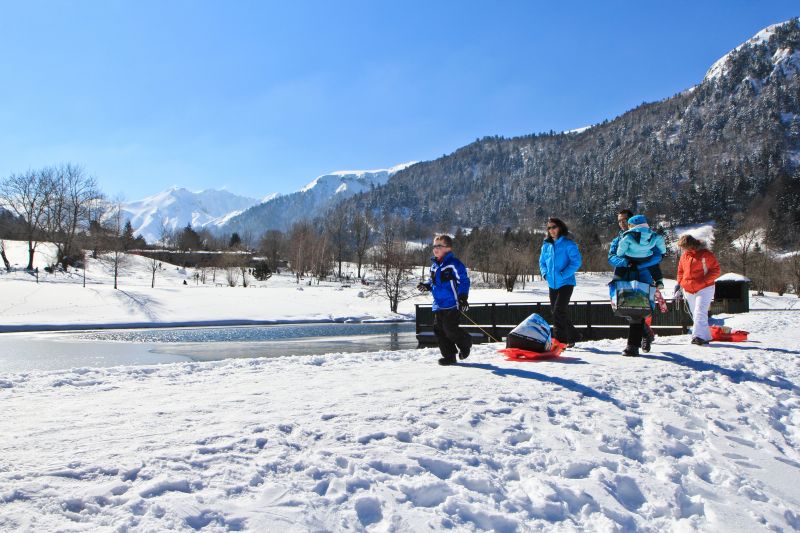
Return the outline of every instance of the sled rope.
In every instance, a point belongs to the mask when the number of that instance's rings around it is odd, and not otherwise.
[[[476,323],[468,316],[464,312],[459,310],[462,316],[463,316],[470,322],[475,326],[482,332],[491,340],[496,343],[501,341],[499,341],[482,328]]]

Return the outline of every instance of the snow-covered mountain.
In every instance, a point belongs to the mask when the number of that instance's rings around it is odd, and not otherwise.
[[[140,234],[150,243],[161,240],[162,224],[171,230],[181,229],[190,223],[194,229],[219,227],[243,211],[259,203],[261,200],[236,195],[228,191],[211,189],[195,192],[179,187],[173,187],[155,195],[133,202],[123,204],[123,212],[126,219],[130,221],[135,234]]]
[[[312,218],[323,213],[327,208],[361,192],[366,192],[385,184],[392,175],[416,163],[409,162],[386,169],[373,170],[337,171],[317,177],[299,191],[285,195],[276,196],[231,218],[221,229],[226,232],[238,232],[251,231],[257,235],[269,229],[286,230],[295,222],[305,218]]]
[[[780,30],[791,24],[798,25],[797,20],[772,25],[763,29],[751,38],[734,49],[715,62],[708,71],[705,77],[705,81],[718,79],[730,72],[735,55],[741,53],[746,49],[766,44]],[[787,46],[779,46],[769,58],[773,66],[773,70],[780,68],[784,76],[800,74],[800,51]]]

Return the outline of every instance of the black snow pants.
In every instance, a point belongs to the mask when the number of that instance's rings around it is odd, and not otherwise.
[[[646,326],[644,320],[645,319],[636,319],[630,321],[628,336],[627,345],[636,347],[637,349],[640,347],[645,330]]]
[[[455,361],[455,357],[458,352],[468,353],[472,344],[472,340],[468,332],[459,326],[460,318],[460,312],[458,308],[440,310],[435,312],[434,321],[434,330],[442,356],[446,359]]]
[[[553,336],[562,343],[569,344],[577,341],[580,337],[575,327],[569,318],[567,310],[574,289],[574,285],[565,285],[557,289],[549,288],[549,294],[554,324],[554,329]]]

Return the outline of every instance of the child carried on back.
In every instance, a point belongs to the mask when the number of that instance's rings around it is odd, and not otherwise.
[[[644,215],[635,215],[628,220],[629,229],[622,234],[616,252],[617,256],[625,258],[631,267],[617,267],[614,272],[614,279],[624,279],[629,268],[641,269],[646,268],[650,273],[658,289],[663,288],[663,277],[659,265],[666,251],[664,238],[651,230]]]

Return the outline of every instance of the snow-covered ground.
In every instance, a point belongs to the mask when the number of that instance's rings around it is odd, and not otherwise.
[[[580,530],[739,531],[800,529],[800,313],[784,310],[798,299],[767,294],[750,302],[764,311],[716,317],[728,325],[752,331],[749,343],[690,346],[688,336],[657,338],[652,353],[638,359],[620,358],[623,340],[584,342],[557,360],[532,363],[507,363],[496,353],[497,345],[477,345],[469,359],[455,367],[438,367],[436,349],[389,351],[94,368],[88,355],[85,364],[68,370],[0,372],[0,531],[246,530],[251,531],[484,531]],[[90,262],[85,290],[78,274],[41,275],[41,284],[25,273],[0,274],[0,328],[23,329],[49,324],[74,326],[256,321],[409,319],[415,303],[428,301],[424,295],[403,303],[397,315],[388,312],[387,302],[336,282],[298,288],[290,276],[278,276],[253,288],[194,285],[193,272],[166,265],[152,290],[144,259],[131,257],[116,292],[111,286],[108,263]],[[545,301],[547,289],[540,282],[513,292],[475,287],[471,301]],[[581,274],[574,299],[605,299],[608,274]],[[25,255],[20,243],[6,243],[12,262],[23,263]]]
[[[798,530],[800,521],[800,314],[762,311],[728,318],[727,325],[752,331],[750,343],[692,346],[687,336],[658,339],[652,353],[636,360],[618,356],[623,341],[584,342],[560,360],[535,363],[506,363],[490,344],[477,347],[471,357],[456,367],[438,367],[434,349],[352,355],[338,354],[300,358],[257,359],[0,375],[0,531],[242,530],[255,531],[504,531],[694,531]]]

